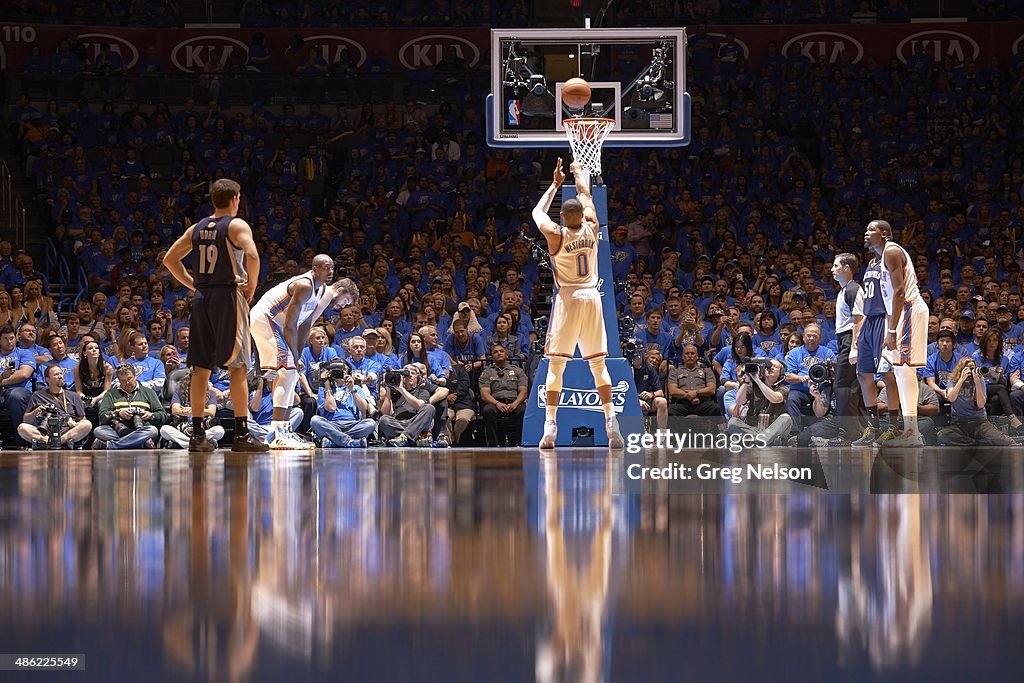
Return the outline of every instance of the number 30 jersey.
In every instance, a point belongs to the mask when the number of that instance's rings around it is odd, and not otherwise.
[[[244,262],[244,252],[230,241],[229,226],[234,217],[229,216],[217,217],[210,216],[196,223],[192,229],[193,277],[196,287],[213,286],[235,286],[247,284],[247,279]]]
[[[555,282],[559,289],[567,288],[571,289],[596,288],[598,283],[598,230],[588,222],[583,220],[580,228],[573,230],[564,226],[560,226],[561,240],[559,248],[551,256]]]

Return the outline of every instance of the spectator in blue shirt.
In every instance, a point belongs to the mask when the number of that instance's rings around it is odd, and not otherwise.
[[[0,327],[0,408],[10,411],[13,424],[17,425],[22,422],[25,409],[31,394],[32,378],[36,368],[35,360],[25,360],[16,351],[16,336],[13,326]]]
[[[55,332],[48,336],[47,346],[51,358],[43,364],[39,364],[35,377],[36,386],[42,387],[45,383],[45,377],[46,367],[50,365],[56,365],[62,368],[64,372],[64,382],[63,386],[69,390],[75,391],[74,369],[79,362],[67,354],[67,347],[64,338],[59,334]]]
[[[811,366],[830,360],[834,362],[837,356],[828,348],[820,345],[821,337],[820,328],[815,322],[804,327],[803,336],[804,344],[793,348],[786,356],[786,371],[785,380],[789,386],[787,402],[787,411],[793,421],[795,427],[799,429],[800,414],[810,414],[812,402],[808,385],[808,371]]]
[[[328,344],[327,334],[323,327],[316,326],[311,329],[308,340],[308,344],[303,348],[300,358],[303,366],[303,372],[310,387],[316,389],[318,385],[319,367],[338,357],[336,349]]]
[[[149,387],[155,391],[159,397],[162,393],[165,377],[165,366],[159,359],[149,356],[149,344],[145,335],[140,332],[135,332],[130,336],[127,347],[129,354],[124,363],[132,365],[136,368],[136,377],[140,385]]]

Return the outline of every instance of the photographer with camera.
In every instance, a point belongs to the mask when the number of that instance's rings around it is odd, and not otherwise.
[[[140,385],[137,379],[135,366],[127,362],[119,365],[116,370],[118,385],[106,393],[100,405],[100,426],[96,427],[94,447],[98,449],[120,449],[155,448],[160,426],[166,422],[167,415],[155,391],[149,387]]]
[[[728,391],[724,399],[729,429],[735,433],[763,434],[767,446],[786,438],[792,429],[793,421],[786,409],[789,390],[784,380],[785,367],[779,359],[760,359],[745,363],[738,370],[739,388]]]
[[[52,450],[80,447],[92,430],[92,424],[85,416],[85,407],[77,393],[64,389],[64,369],[58,365],[53,364],[46,367],[44,375],[46,388],[35,391],[30,397],[23,421],[17,428],[18,434],[35,447]]]
[[[835,354],[828,348],[820,345],[821,331],[817,323],[811,323],[805,326],[803,334],[804,345],[793,348],[786,356],[786,372],[785,379],[789,386],[787,402],[787,411],[792,419],[794,428],[799,429],[801,414],[812,415],[812,400],[808,383],[810,367],[821,365],[825,366],[827,375],[834,371]],[[825,381],[831,381],[831,375],[815,379],[819,384]],[[832,360],[832,364],[826,363]]]
[[[368,389],[361,379],[358,383],[349,363],[341,359],[336,359],[320,367],[319,386],[317,399],[318,413],[312,417],[311,428],[316,438],[316,444],[324,448],[350,448],[357,445],[365,445],[365,441],[376,429],[376,422],[371,418],[366,417],[370,410]]]
[[[979,348],[971,354],[984,380],[987,394],[987,405],[990,409],[998,407],[1003,415],[1007,417],[1012,435],[1019,435],[1022,431],[1022,422],[1014,412],[1007,387],[1010,373],[1010,361],[1003,353],[1003,334],[998,328],[989,328],[981,338]]]
[[[668,403],[664,396],[662,380],[657,367],[661,362],[661,353],[656,349],[651,349],[645,354],[643,349],[638,349],[634,352],[626,355],[632,365],[635,385],[637,390],[642,413],[645,417],[655,415],[658,430],[667,428],[668,414]]]
[[[937,441],[939,445],[965,447],[980,445],[1008,446],[1016,444],[1012,439],[1003,433],[988,420],[985,408],[987,393],[984,376],[976,360],[968,356],[964,356],[959,360],[950,377],[951,388],[946,392],[951,405],[951,423],[938,432]]]
[[[199,441],[194,431],[191,410],[190,389],[192,372],[190,368],[174,385],[171,396],[170,423],[160,427],[159,433],[164,440],[182,448],[188,448],[192,440]],[[205,406],[203,412],[202,424],[206,439],[217,449],[226,432],[216,417],[218,399],[215,390],[208,384]],[[187,388],[183,393],[182,387]]]
[[[386,372],[380,390],[380,401],[379,405],[382,415],[379,419],[379,432],[391,447],[411,447],[424,432],[429,433],[435,418],[435,404],[446,399],[448,392],[447,388],[437,386],[425,379],[419,365],[409,363],[400,370]]]
[[[698,350],[694,344],[686,344],[682,350],[683,364],[669,369],[667,384],[670,398],[669,413],[674,416],[697,416],[714,417],[719,415],[719,410],[715,400],[716,384],[714,373],[708,368],[698,365]]]

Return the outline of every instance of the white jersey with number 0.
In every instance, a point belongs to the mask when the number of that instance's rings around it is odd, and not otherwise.
[[[266,316],[283,327],[286,323],[285,312],[291,299],[288,289],[293,282],[300,279],[306,279],[312,284],[313,280],[311,271],[288,279],[274,286],[264,294],[253,308],[253,313],[258,313]],[[322,284],[320,290],[312,293],[301,306],[296,325],[300,325],[311,317],[317,310],[326,286]]]
[[[560,225],[560,246],[551,257],[555,282],[559,289],[596,288],[598,283],[598,236],[597,229],[587,221],[583,221],[579,229],[571,229]]]

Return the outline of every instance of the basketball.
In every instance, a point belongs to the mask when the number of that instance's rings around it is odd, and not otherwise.
[[[583,78],[571,78],[562,86],[562,101],[568,106],[572,108],[579,109],[583,108],[590,100],[591,96],[591,87]]]

